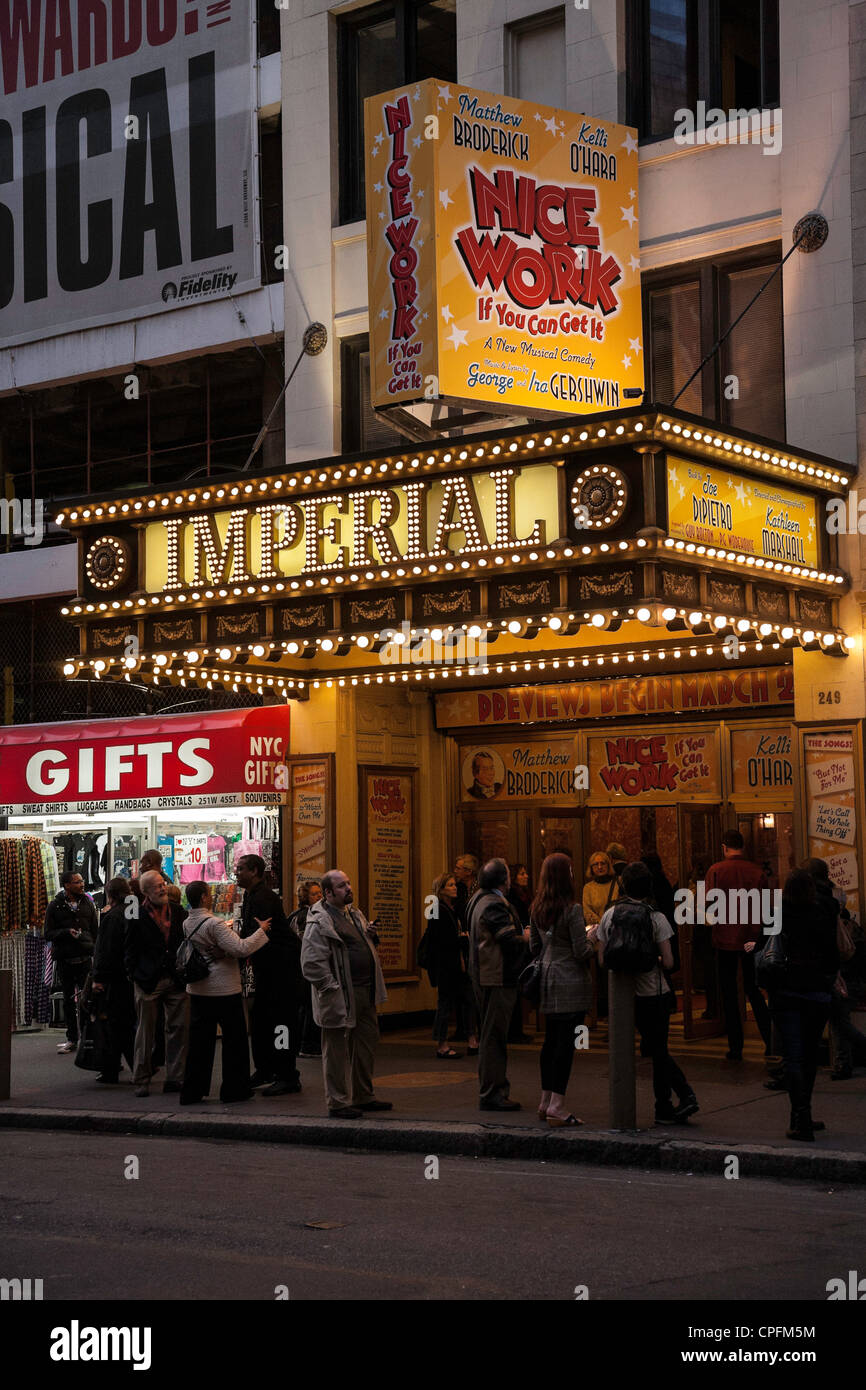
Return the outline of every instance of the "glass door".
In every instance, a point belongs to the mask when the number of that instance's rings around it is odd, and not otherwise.
[[[682,983],[683,1037],[687,1039],[718,1036],[724,1031],[715,952],[712,945],[712,926],[705,923],[695,922],[678,925]],[[704,880],[709,866],[721,857],[720,839],[721,833],[719,806],[680,806],[679,811],[680,835],[680,884],[696,893],[697,883]]]
[[[745,857],[759,865],[763,870],[766,886],[771,889],[781,888],[792,869],[796,867],[793,826],[793,817],[791,813],[763,809],[759,811],[737,812],[737,828],[744,837],[745,845],[744,849]]]

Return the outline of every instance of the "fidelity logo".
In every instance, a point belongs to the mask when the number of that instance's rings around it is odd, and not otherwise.
[[[69,1327],[55,1327],[51,1333],[50,1358],[55,1361],[119,1361],[132,1362],[134,1371],[148,1370],[151,1366],[152,1329],[148,1327],[105,1327],[81,1326],[77,1319],[72,1321]]]
[[[184,276],[178,284],[171,281],[165,283],[161,291],[162,299],[167,303],[176,300],[187,300],[204,295],[230,291],[237,279],[237,273],[224,266],[208,272]]]

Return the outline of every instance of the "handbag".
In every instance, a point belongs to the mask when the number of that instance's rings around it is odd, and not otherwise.
[[[757,983],[767,989],[779,988],[784,982],[788,972],[789,964],[787,945],[783,931],[769,937],[766,945],[755,954],[755,972]]]
[[[552,931],[546,932],[547,940],[543,950],[523,969],[518,977],[518,987],[521,993],[531,1006],[537,1009],[540,1005],[542,978],[542,969],[547,947],[552,939]]]
[[[91,995],[89,1004],[83,1004],[80,1013],[80,1027],[79,1040],[73,1065],[83,1069],[100,1072],[109,1072],[112,1066],[110,1027],[106,1014],[102,1012],[95,996]]]

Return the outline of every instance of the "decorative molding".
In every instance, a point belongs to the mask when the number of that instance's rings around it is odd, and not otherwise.
[[[218,638],[248,635],[258,635],[260,626],[260,615],[256,611],[242,615],[218,614],[217,619],[216,632]]]
[[[434,614],[452,614],[456,612],[471,613],[472,609],[472,590],[468,588],[453,590],[446,593],[424,593],[422,597],[422,608],[424,617],[428,617]]]
[[[281,630],[286,631],[301,627],[321,626],[325,628],[327,619],[325,603],[303,607],[281,609]]]
[[[781,618],[788,617],[788,596],[786,592],[781,590],[769,590],[761,588],[756,588],[756,605],[757,611],[760,615]]]
[[[620,470],[609,464],[593,464],[578,475],[571,489],[571,506],[575,529],[607,529],[621,518],[627,504],[629,492],[627,480]]]
[[[699,588],[697,575],[662,570],[661,574],[663,595],[666,597],[691,600],[697,600],[699,596]]]
[[[384,759],[385,754],[384,739],[384,734],[377,735],[371,734],[357,734],[356,755],[358,759],[365,758],[371,758]]]
[[[830,606],[828,602],[818,599],[814,599],[801,594],[798,597],[798,609],[800,618],[830,626],[831,622]]]
[[[708,587],[710,606],[731,608],[741,612],[743,608],[743,591],[740,585],[735,583],[727,583],[715,578],[711,578]]]
[[[173,622],[155,622],[153,629],[154,642],[171,642],[184,639],[194,643],[197,637],[195,620],[190,617]]]
[[[579,579],[579,598],[588,599],[596,596],[605,597],[620,594],[624,596],[634,594],[634,576],[632,570],[608,574],[603,577],[597,577],[590,574],[580,574]]]
[[[533,583],[519,584],[502,584],[498,590],[499,606],[524,606],[532,604],[552,605],[550,579],[542,579]]]
[[[129,628],[113,626],[106,628],[98,628],[94,627],[91,631],[92,645],[94,649],[99,647],[114,648],[122,644],[129,634]]]
[[[397,601],[394,595],[382,598],[365,600],[351,600],[349,606],[349,621],[353,624],[365,621],[375,622],[384,619],[397,621]]]

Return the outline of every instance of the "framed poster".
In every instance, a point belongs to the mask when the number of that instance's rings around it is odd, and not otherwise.
[[[803,738],[806,790],[808,854],[826,860],[831,881],[845,896],[849,911],[859,916],[859,879],[857,857],[857,824],[855,767],[858,757],[855,734],[853,728],[836,728],[824,731],[804,731]]]
[[[333,753],[314,756],[294,756],[287,759],[289,770],[289,791],[286,828],[288,869],[287,881],[289,885],[292,909],[297,903],[298,889],[303,882],[321,877],[334,863]]]
[[[379,957],[386,978],[403,977],[420,978],[415,959],[416,936],[417,870],[416,837],[416,790],[417,768],[368,766],[359,766],[360,868],[357,903],[370,921],[378,919]]]

